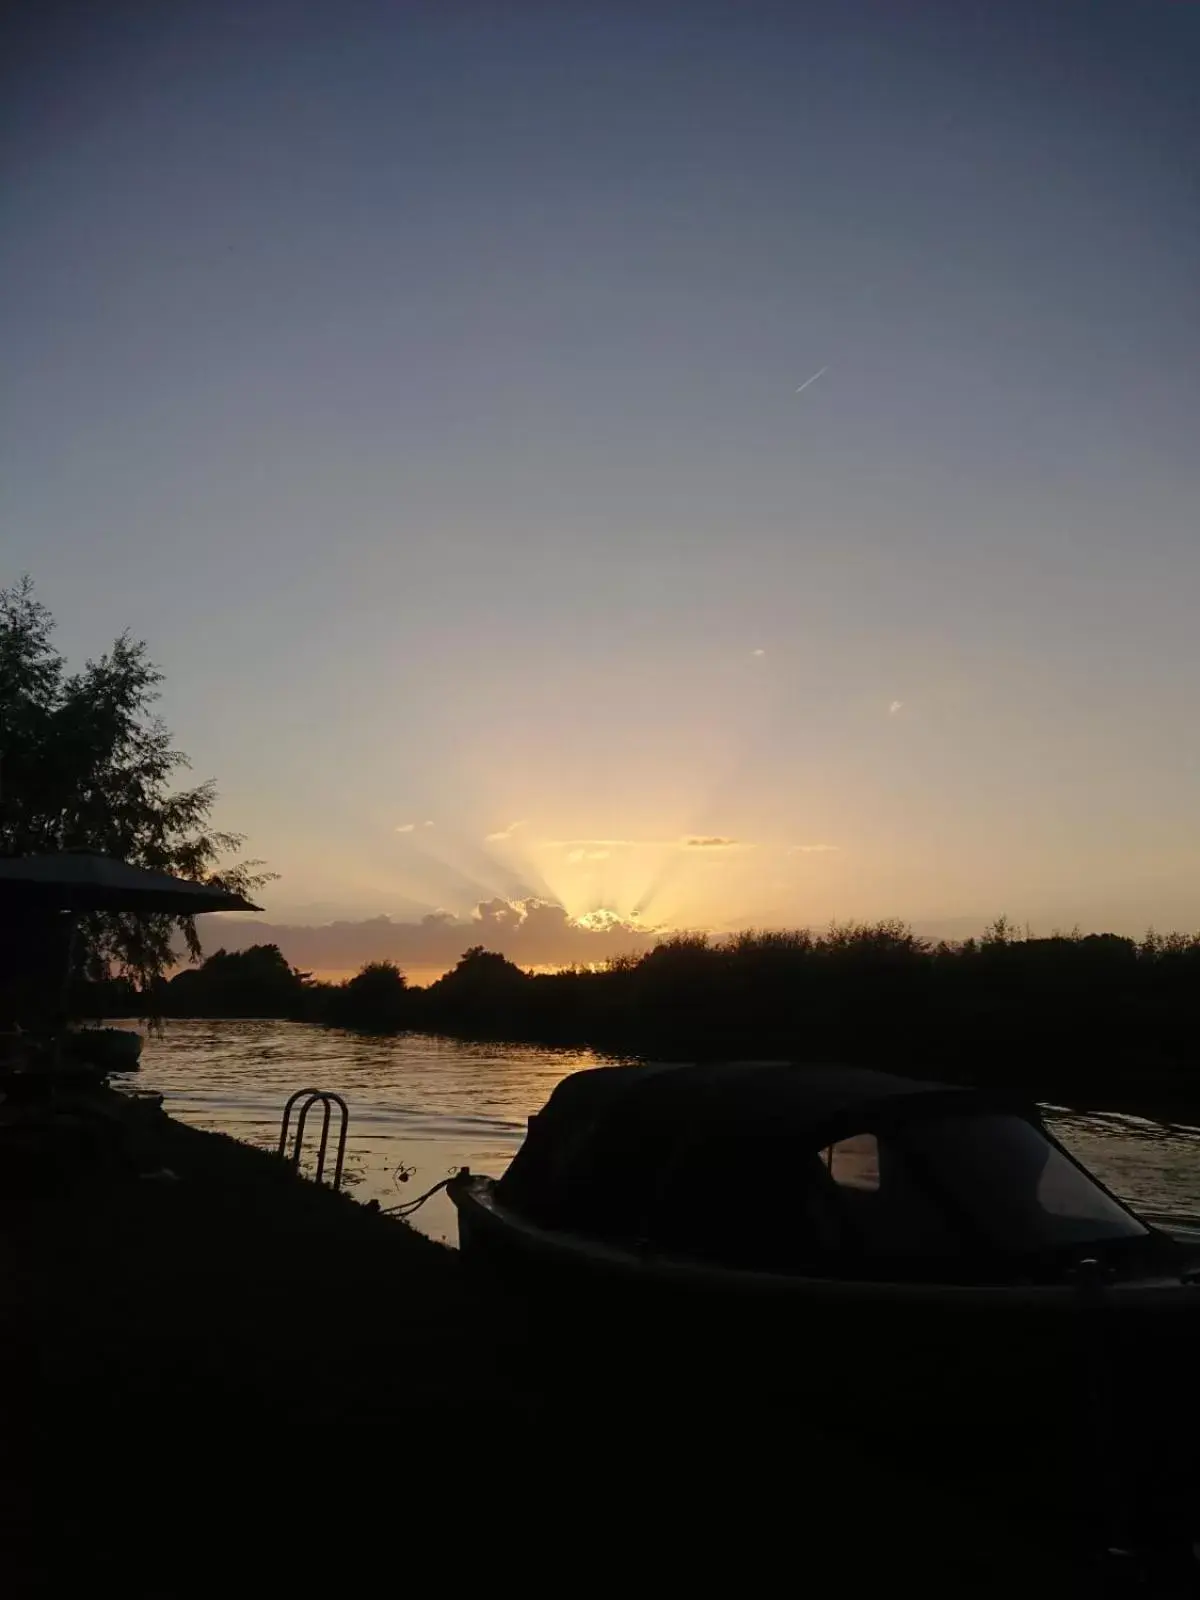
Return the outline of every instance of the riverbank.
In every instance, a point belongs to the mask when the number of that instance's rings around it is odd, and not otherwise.
[[[41,1199],[11,1235],[25,1262],[35,1343],[54,1374],[59,1399],[104,1427],[105,1415],[151,1399],[169,1379],[176,1404],[196,1411],[184,1421],[212,1419],[214,1404],[233,1414],[245,1399],[270,1393],[279,1424],[319,1421],[327,1411],[344,1421],[381,1405],[405,1411],[486,1405],[488,1397],[514,1398],[511,1382],[496,1387],[477,1361],[465,1374],[460,1361],[462,1325],[479,1309],[453,1255],[407,1226],[297,1177],[286,1164],[230,1138],[138,1112],[134,1146],[140,1174],[98,1184],[84,1181]],[[380,1376],[396,1371],[390,1355],[399,1343],[419,1366],[420,1378],[380,1390]],[[356,1359],[339,1370],[336,1385],[308,1381],[329,1369],[331,1352],[346,1354],[351,1321]]]
[[[62,1177],[4,1220],[6,1396],[19,1441],[7,1503],[34,1496],[45,1530],[27,1542],[29,1573],[52,1593],[77,1574],[119,1580],[122,1593],[184,1593],[191,1544],[238,1542],[239,1561],[270,1551],[301,1515],[316,1516],[331,1541],[351,1513],[354,1545],[368,1541],[372,1573],[408,1566],[405,1545],[438,1546],[461,1574],[487,1549],[560,1546],[572,1533],[624,1571],[679,1578],[691,1568],[730,1572],[751,1588],[804,1547],[808,1566],[858,1570],[882,1562],[893,1579],[920,1575],[923,1592],[1009,1593],[1065,1571],[1053,1538],[1011,1531],[1004,1508],[983,1509],[943,1482],[850,1437],[817,1436],[785,1404],[743,1403],[710,1363],[681,1350],[669,1368],[643,1365],[638,1330],[619,1343],[590,1341],[579,1328],[569,1344],[535,1307],[472,1280],[456,1256],[395,1221],[291,1176],[272,1156],[136,1109],[127,1171]],[[856,1547],[870,1528],[875,1559]]]

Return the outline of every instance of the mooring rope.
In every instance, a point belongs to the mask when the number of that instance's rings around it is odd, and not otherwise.
[[[415,1212],[430,1198],[439,1191],[446,1188],[457,1174],[457,1169],[445,1178],[414,1199],[397,1205],[380,1208],[383,1214],[405,1217]]]

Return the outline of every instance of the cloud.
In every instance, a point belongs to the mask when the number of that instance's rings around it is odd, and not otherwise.
[[[751,653],[754,658],[764,658],[766,654],[765,648],[755,648]]]
[[[589,859],[602,859],[599,853],[625,849],[643,849],[663,851],[703,849],[743,850],[753,848],[751,844],[726,836],[685,835],[674,839],[654,838],[635,839],[625,838],[588,838],[542,841],[544,848],[561,849],[568,852],[568,860]],[[581,858],[579,851],[586,852]]]
[[[890,702],[888,709],[890,715],[895,715],[903,708],[904,702],[898,699]]]
[[[578,864],[590,861],[600,861],[609,859],[611,852],[607,849],[601,849],[591,850],[583,848],[577,848],[568,852],[566,859],[570,864]]]
[[[522,819],[509,824],[507,828],[490,833],[485,836],[485,842],[491,843],[505,841],[511,839],[516,832],[527,825],[526,820]]]
[[[395,832],[399,834],[407,834],[413,832],[416,826],[415,823],[409,822],[396,827]]]
[[[423,823],[423,827],[427,828],[431,828],[435,826],[434,821],[432,820],[427,820]]]
[[[501,897],[496,897],[488,901],[479,903],[472,914],[474,920],[490,927],[502,929],[514,929],[520,927],[527,915],[525,902],[508,900]]]
[[[833,853],[839,851],[841,847],[837,845],[824,843],[817,843],[813,844],[804,844],[793,846],[786,852],[789,857],[800,854],[814,854]]]
[[[663,841],[607,838],[583,838],[581,839],[553,840],[543,841],[545,847],[570,850],[577,848],[599,848],[610,849],[648,847],[652,846],[661,847]]]
[[[584,929],[593,936],[598,933],[629,932],[634,926],[616,913],[603,908],[585,913],[576,919],[574,925]]]

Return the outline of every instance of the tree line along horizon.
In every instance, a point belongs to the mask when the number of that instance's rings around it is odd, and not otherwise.
[[[319,982],[290,965],[275,944],[203,957],[194,921],[184,917],[95,915],[79,919],[67,991],[76,1015],[279,1016],[352,1027],[421,1028],[646,1053],[785,1055],[789,1058],[865,1059],[907,1071],[924,1064],[948,1075],[1076,1096],[1114,1085],[1145,1095],[1190,1093],[1200,1016],[1200,934],[1150,932],[1140,941],[1108,932],[1027,937],[1002,916],[978,939],[933,943],[897,920],[810,930],[750,930],[716,941],[703,934],[671,934],[647,952],[617,957],[596,968],[527,973],[501,954],[474,945],[452,970],[423,988],[409,986],[396,963],[375,960],[342,984]],[[162,679],[144,644],[124,633],[102,657],[73,672],[53,641],[54,619],[26,579],[0,591],[0,856],[89,848],[153,869],[251,892],[275,875],[241,856],[243,836],[211,825],[217,794],[213,781],[174,787],[188,763],[154,709]],[[11,923],[0,928],[0,1013],[18,1019],[34,991],[27,974],[39,940]],[[171,975],[181,944],[192,965]]]
[[[143,991],[119,976],[88,987],[77,1008],[94,1016],[267,1017],[385,1033],[408,1030],[596,1049],[614,1054],[848,1060],[1082,1103],[1100,1097],[1129,1109],[1200,1104],[1200,1075],[1195,1073],[1200,972],[1200,935],[1148,933],[1141,941],[1109,933],[1025,937],[1001,917],[978,939],[934,943],[898,922],[807,930],[750,930],[715,941],[702,934],[673,934],[648,952],[616,957],[597,967],[528,973],[502,954],[474,945],[450,971],[424,987],[410,986],[394,961],[375,960],[341,983],[319,980],[291,965],[276,944],[218,952]]]

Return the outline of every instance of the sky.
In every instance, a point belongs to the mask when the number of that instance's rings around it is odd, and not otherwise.
[[[1195,422],[1200,413],[1200,8],[1170,0],[666,5],[253,0],[91,7],[46,0],[1,25],[0,582],[30,572],[73,660],[96,654],[124,627],[145,638],[166,675],[162,711],[197,773],[220,783],[219,817],[281,876],[262,893],[270,925],[384,924],[292,936],[318,970],[354,965],[362,945],[432,970],[477,934],[531,964],[588,958],[671,927],[733,928],[897,916],[931,931],[970,933],[1001,912],[1039,928],[1200,926],[1200,479]]]

